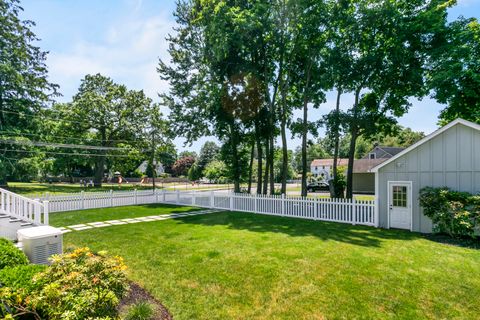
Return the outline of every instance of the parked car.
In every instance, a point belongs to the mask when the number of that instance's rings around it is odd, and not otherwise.
[[[325,182],[314,182],[307,185],[307,190],[308,192],[325,191],[330,191],[329,184]]]

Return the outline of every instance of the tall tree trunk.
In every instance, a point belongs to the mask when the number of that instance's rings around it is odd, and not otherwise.
[[[256,134],[257,155],[257,160],[258,164],[257,169],[257,188],[256,192],[257,194],[261,194],[262,190],[262,173],[263,169],[262,167],[263,165],[262,160],[263,154],[263,150],[261,140],[261,135],[259,131],[259,127],[257,123],[255,128]]]
[[[236,129],[234,125],[232,123],[231,128],[231,148],[233,161],[232,166],[233,164],[233,175],[234,189],[234,193],[240,193],[240,180],[241,176],[240,171],[240,160],[238,154],[238,147],[239,143],[238,134]]]
[[[265,172],[263,184],[263,194],[267,194],[268,192],[269,171],[270,167],[270,147],[269,138],[266,138],[265,141]]]
[[[250,195],[251,191],[252,184],[253,170],[253,166],[255,150],[255,141],[256,140],[252,139],[251,153],[250,157],[249,168],[249,172],[248,189],[247,191]]]
[[[331,194],[334,198],[343,197],[343,193],[341,196],[338,189],[337,176],[339,152],[340,125],[338,117],[340,112],[340,101],[342,90],[339,88],[337,92],[337,96],[335,114],[336,112],[335,119],[335,127],[333,128],[334,132],[334,150],[333,173],[333,179],[334,183],[333,188],[333,193]]]
[[[274,172],[274,139],[273,134],[271,134],[270,139],[270,193],[272,196],[275,192],[275,184],[274,177],[275,179]]]
[[[307,194],[307,146],[308,124],[308,113],[309,91],[309,86],[311,74],[312,63],[310,60],[307,70],[306,81],[304,90],[303,105],[303,121],[302,144],[302,168],[301,191],[301,196],[306,198]]]
[[[282,194],[286,194],[287,175],[288,167],[288,151],[286,133],[286,107],[285,105],[282,109],[281,129],[282,149],[282,163],[281,184],[281,192]]]
[[[105,167],[106,156],[105,155],[105,151],[101,151],[102,155],[103,156],[99,156],[95,164],[94,184],[94,187],[101,187],[102,185],[103,178]]]
[[[358,130],[357,119],[359,99],[361,88],[358,88],[355,93],[355,99],[353,113],[353,118],[351,119],[350,128],[351,139],[349,149],[349,159],[347,173],[347,183],[346,198],[352,199],[353,195],[353,169],[355,153],[357,139],[358,137]]]

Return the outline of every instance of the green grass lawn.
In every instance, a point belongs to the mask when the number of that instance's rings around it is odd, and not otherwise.
[[[65,247],[88,246],[96,251],[105,250],[124,257],[127,264],[129,278],[138,282],[169,308],[175,319],[477,319],[480,312],[480,250],[438,243],[415,233],[252,214],[223,212],[161,221],[94,229],[65,234]],[[141,207],[142,215],[158,214],[158,208]],[[106,209],[102,214],[120,212],[121,208]],[[61,221],[59,213],[53,220]]]
[[[102,187],[98,188],[89,187],[85,188],[79,184],[55,183],[51,184],[45,183],[34,183],[12,182],[8,182],[8,190],[19,194],[26,195],[40,194],[43,193],[48,192],[52,194],[73,193],[80,192],[80,191],[97,192],[115,190],[151,189],[151,186],[142,186],[131,184],[123,184],[122,186],[118,186],[118,184],[104,184]]]
[[[179,206],[164,204],[145,204],[147,205],[127,206],[123,206],[112,208],[105,208],[76,211],[72,211],[53,213],[49,214],[49,224],[56,227],[63,227],[78,224],[111,220],[133,218],[155,215],[178,213],[199,210],[203,208],[184,206]]]
[[[102,187],[97,188],[89,187],[85,188],[78,183],[74,184],[62,183],[54,183],[50,184],[46,183],[35,183],[13,182],[9,182],[7,189],[13,192],[24,195],[36,195],[48,192],[51,194],[57,194],[74,193],[82,191],[91,192],[102,192],[111,190],[118,191],[118,190],[125,191],[136,189],[139,190],[152,189],[152,185],[140,185],[135,183],[129,184],[123,184],[120,186],[117,184],[103,184]],[[168,191],[172,191],[176,190],[185,191],[194,190],[198,191],[215,190],[227,190],[233,188],[232,184],[228,185],[228,184],[221,185],[215,184],[211,185],[207,184],[193,185],[189,184],[169,183],[162,183],[158,182],[156,187],[159,189],[164,189]]]

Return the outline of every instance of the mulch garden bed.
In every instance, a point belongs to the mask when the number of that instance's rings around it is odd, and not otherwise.
[[[119,311],[125,308],[138,302],[147,302],[155,306],[155,312],[154,319],[163,320],[172,320],[173,318],[165,306],[162,304],[155,298],[143,288],[139,285],[131,281],[130,285],[130,289],[127,296],[122,299],[118,307]]]

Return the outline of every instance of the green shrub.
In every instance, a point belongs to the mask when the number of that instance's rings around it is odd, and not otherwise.
[[[15,290],[24,289],[28,292],[30,292],[38,286],[38,282],[34,283],[32,279],[34,275],[41,272],[45,270],[46,266],[40,265],[35,265],[31,264],[29,265],[20,265],[13,267],[0,270],[0,284],[5,287],[9,287]]]
[[[43,319],[67,319],[71,320],[90,319],[117,319],[117,308],[120,298],[124,295],[128,288],[125,272],[125,265],[120,257],[112,257],[102,253],[95,256],[87,247],[65,254],[52,257],[52,264],[42,272],[35,275],[32,282],[32,291],[16,290],[12,287],[0,287],[0,319],[8,313],[18,316],[24,314]]]
[[[141,301],[143,302],[138,302],[131,306],[129,308],[124,318],[124,320],[148,320],[153,319],[154,313],[154,306],[151,304],[147,302]]]
[[[51,266],[37,277],[37,281],[44,281],[48,284],[41,289],[32,300],[36,307],[51,319],[65,318],[70,319],[85,319],[93,317],[115,317],[117,304],[128,288],[127,279],[124,271],[126,267],[120,257],[112,257],[102,253],[95,255],[87,248],[82,248],[66,254],[53,257]]]
[[[9,241],[6,239],[0,238],[0,270],[7,267],[13,267],[19,265],[24,265],[29,264],[28,259],[24,253],[19,249],[14,246],[13,242]]]
[[[420,190],[420,195],[419,199],[425,215],[433,220],[435,232],[446,233],[454,237],[475,236],[475,231],[479,229],[480,225],[480,196],[467,193],[454,191],[447,188],[435,188],[427,187]]]

